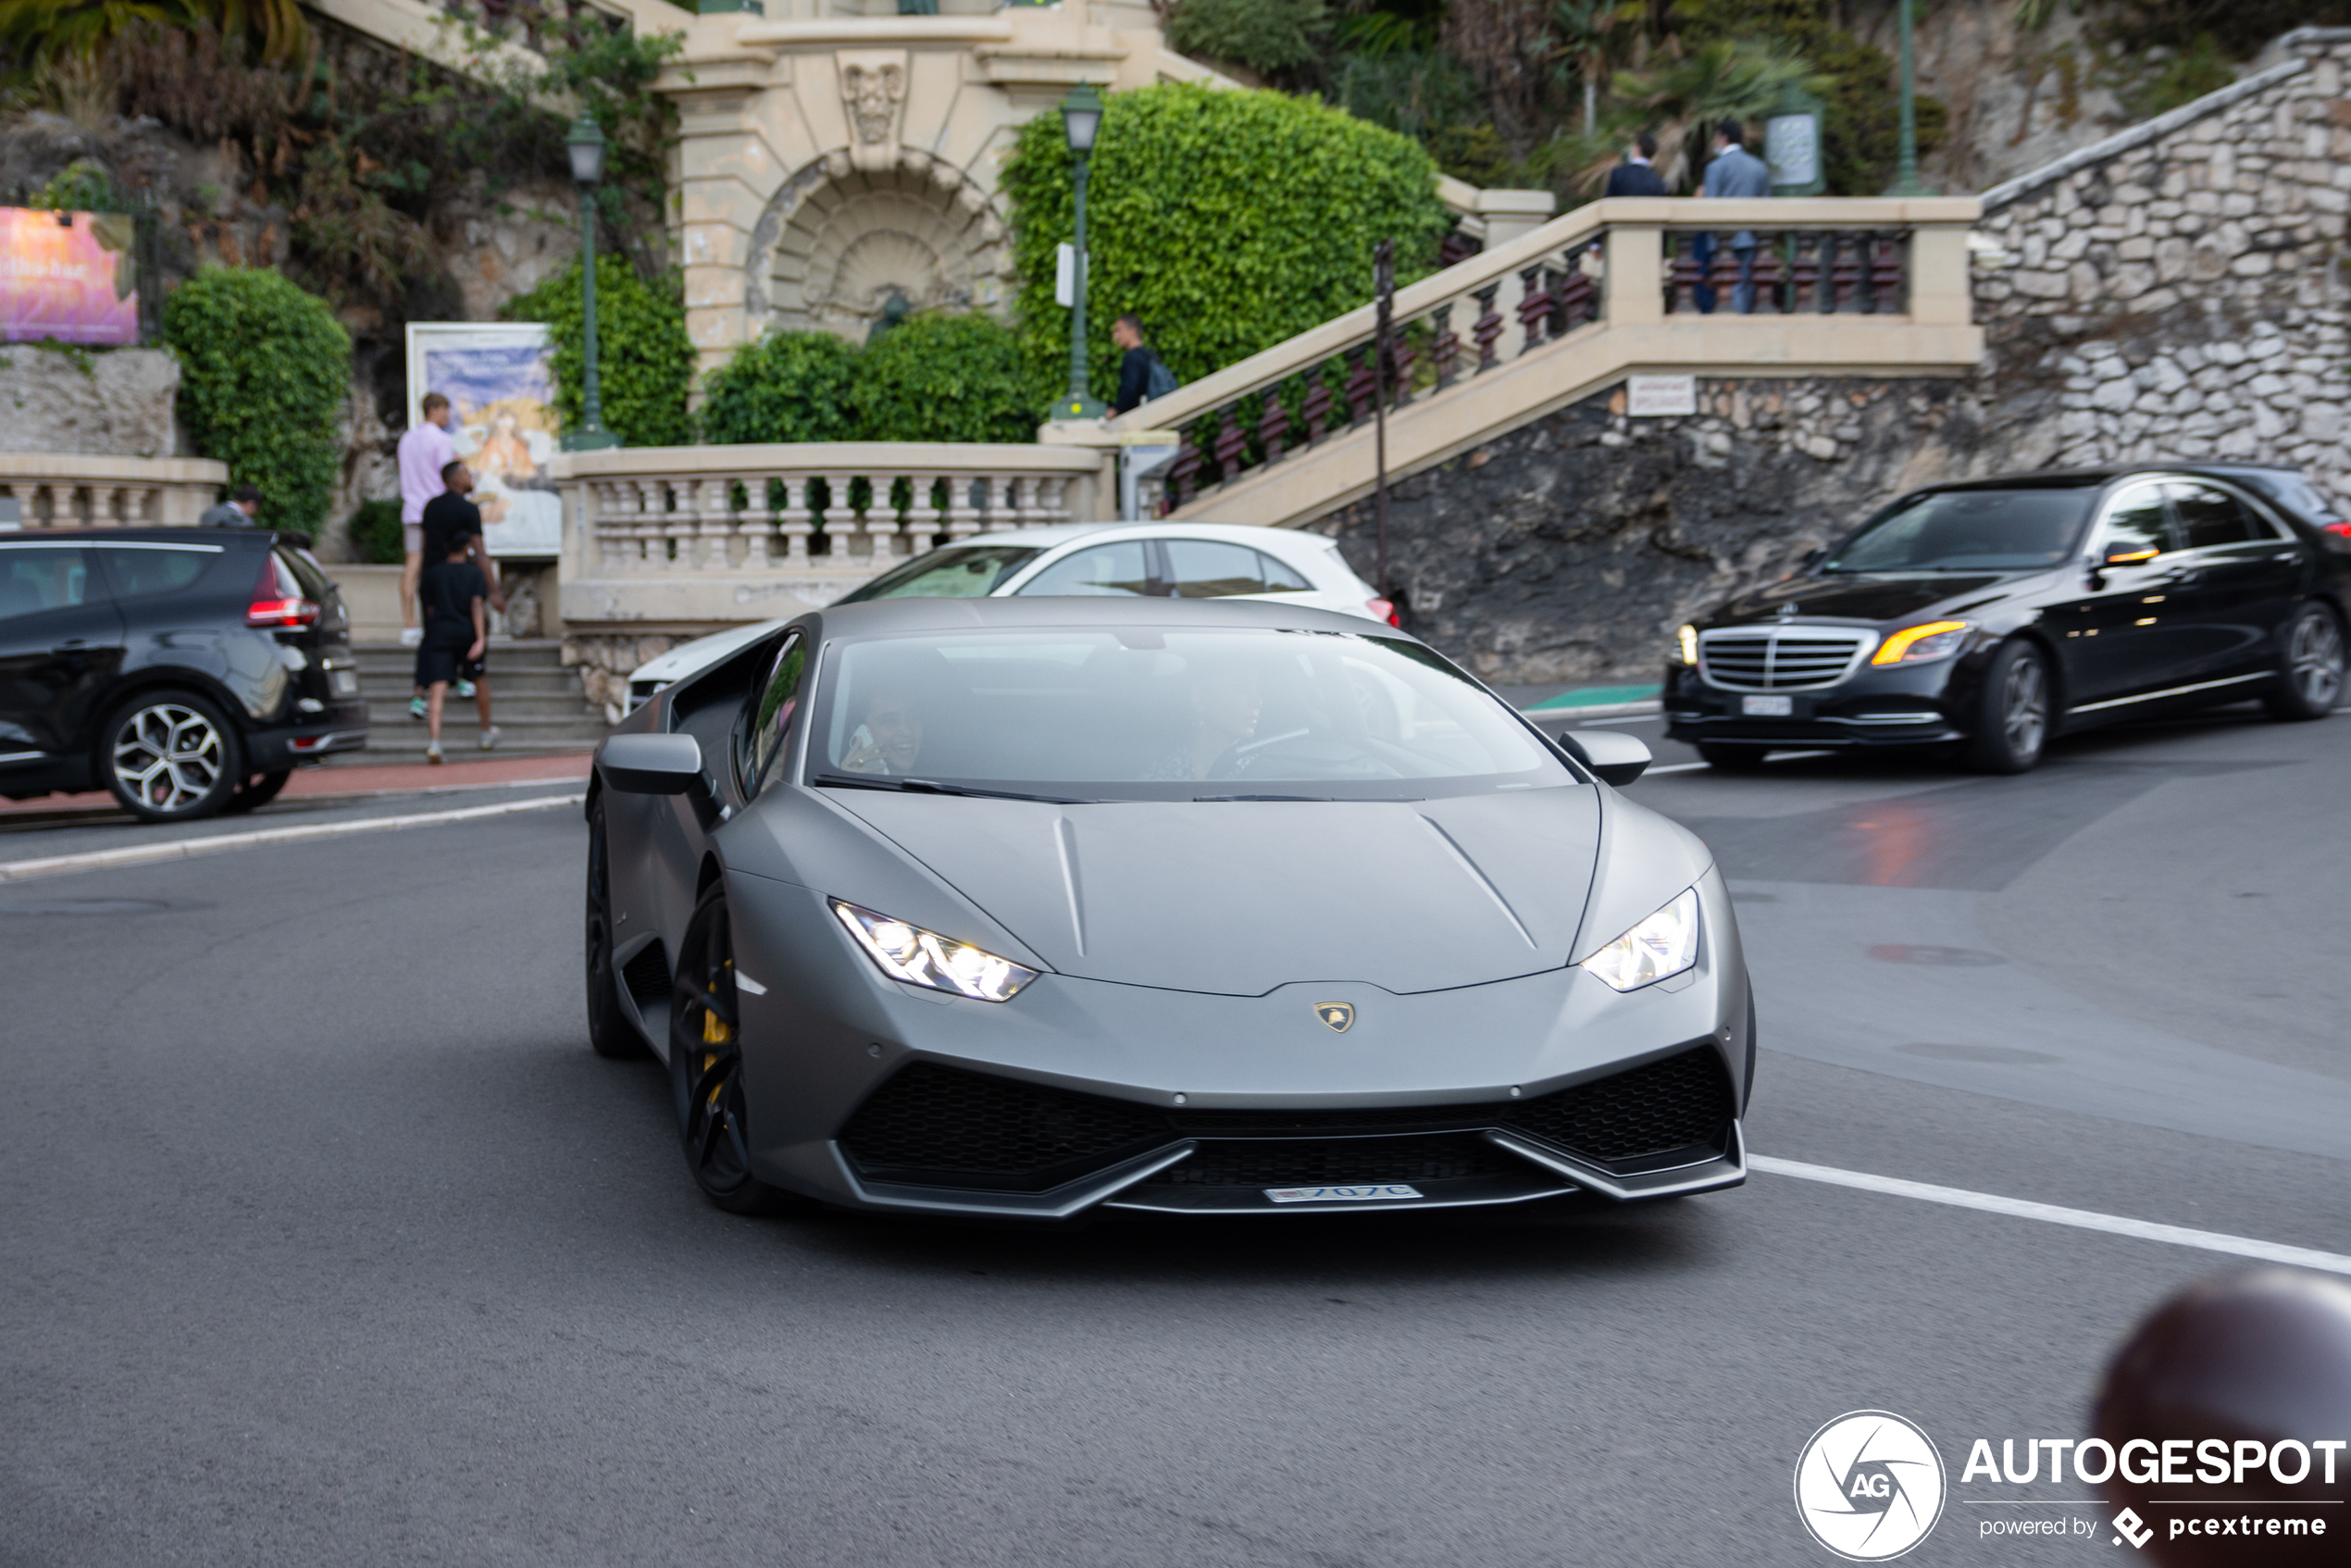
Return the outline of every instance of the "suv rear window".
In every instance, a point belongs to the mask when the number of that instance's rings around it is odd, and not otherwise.
[[[1941,491],[1909,498],[1862,528],[1822,564],[1822,571],[1845,573],[2034,570],[2058,565],[2071,554],[2095,492],[2087,488]]]
[[[218,546],[205,548],[103,546],[106,571],[118,598],[128,599],[177,591],[195,583],[221,553]]]

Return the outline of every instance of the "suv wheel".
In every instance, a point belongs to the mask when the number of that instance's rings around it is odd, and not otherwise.
[[[229,814],[240,814],[253,811],[275,799],[291,778],[293,771],[290,768],[253,776],[238,788],[223,810]]]
[[[2283,630],[2280,687],[2263,700],[2270,713],[2279,718],[2296,721],[2321,718],[2332,713],[2344,690],[2346,653],[2342,627],[2332,610],[2320,604],[2305,604],[2295,613]]]
[[[2031,769],[2039,763],[2052,726],[2052,688],[2046,658],[2032,643],[2020,640],[2004,644],[1993,656],[1978,697],[1972,735],[1963,753],[1967,765],[1978,772],[2018,775]]]
[[[226,807],[243,775],[240,740],[225,716],[209,700],[190,692],[168,691],[141,694],[116,711],[102,728],[98,750],[99,770],[110,791],[131,812],[147,821],[186,820],[211,815]]]

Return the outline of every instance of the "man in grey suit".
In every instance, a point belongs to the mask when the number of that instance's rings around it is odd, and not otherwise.
[[[1745,199],[1768,197],[1771,193],[1769,165],[1742,147],[1743,130],[1735,120],[1723,120],[1714,137],[1715,155],[1705,170],[1700,195],[1710,198]],[[1738,279],[1735,288],[1735,309],[1741,314],[1753,313],[1755,295],[1753,271],[1757,239],[1752,230],[1742,230],[1732,235],[1731,247],[1739,261]],[[1715,292],[1710,281],[1698,287],[1699,310],[1710,313],[1715,305]],[[1714,237],[1710,234],[1700,236],[1701,262],[1710,262]]]

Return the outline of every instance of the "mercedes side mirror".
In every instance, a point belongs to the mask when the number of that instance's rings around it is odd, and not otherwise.
[[[2156,559],[2161,552],[2154,548],[2118,542],[2107,548],[2101,565],[2105,567],[2142,565]]]
[[[1799,564],[1799,570],[1808,571],[1817,566],[1827,558],[1829,552],[1825,547],[1818,547],[1806,552]]]
[[[708,791],[700,745],[691,734],[618,734],[608,738],[598,747],[593,764],[608,787],[621,792],[663,796]]]
[[[1612,729],[1581,729],[1561,731],[1560,743],[1604,782],[1618,787],[1628,785],[1640,778],[1652,762],[1652,753],[1637,737]]]

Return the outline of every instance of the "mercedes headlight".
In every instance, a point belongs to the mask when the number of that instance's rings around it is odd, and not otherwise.
[[[1972,623],[1959,620],[1942,620],[1904,628],[1888,635],[1870,661],[1879,666],[1929,662],[1959,653],[1973,628]]]
[[[1699,900],[1694,887],[1686,890],[1582,962],[1579,966],[1622,993],[1660,981],[1690,968],[1696,961],[1699,933]]]
[[[1675,633],[1676,650],[1680,662],[1684,666],[1695,666],[1698,661],[1698,641],[1697,628],[1692,624],[1683,624]]]
[[[962,942],[836,899],[829,904],[857,945],[891,978],[971,998],[998,1002],[1008,1001],[1037,977],[1037,971]]]

